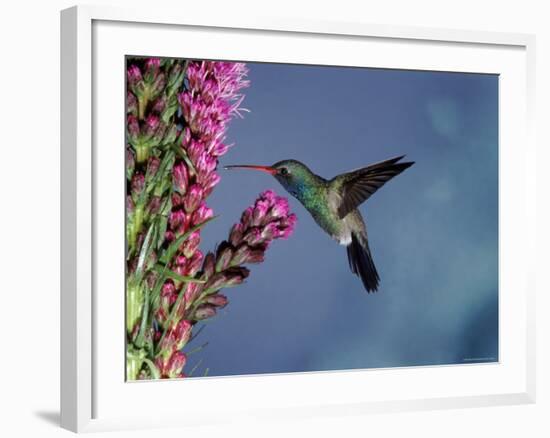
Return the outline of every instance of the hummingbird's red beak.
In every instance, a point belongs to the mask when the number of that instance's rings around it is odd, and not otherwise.
[[[229,166],[224,166],[224,169],[230,170],[231,169],[249,169],[256,170],[268,173],[272,175],[278,174],[277,173],[277,169],[274,168],[269,166],[251,165],[227,165]]]

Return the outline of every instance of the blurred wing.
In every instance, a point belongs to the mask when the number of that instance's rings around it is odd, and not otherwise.
[[[338,176],[334,179],[340,187],[340,190],[342,198],[340,206],[338,208],[338,214],[340,218],[344,218],[347,214],[355,209],[365,201],[389,180],[414,164],[414,162],[407,162],[397,163],[405,156],[401,156],[387,160]]]

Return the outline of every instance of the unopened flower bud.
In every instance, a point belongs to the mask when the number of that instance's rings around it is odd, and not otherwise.
[[[152,138],[155,133],[159,127],[160,125],[160,119],[158,116],[154,115],[150,115],[146,118],[145,122],[144,131],[144,136],[148,139]]]
[[[257,250],[253,250],[249,251],[245,260],[244,263],[262,263],[264,260],[265,255],[265,251],[258,249]]]
[[[127,114],[132,114],[130,115],[137,116],[138,114],[138,103],[136,97],[133,93],[129,92],[127,94],[126,106],[127,110]]]
[[[196,310],[194,314],[194,319],[198,321],[206,319],[212,317],[216,315],[216,308],[214,305],[208,304],[204,304],[199,306]]]
[[[137,202],[137,200],[144,189],[145,183],[145,178],[143,174],[141,173],[135,173],[132,178],[131,183],[131,192],[134,202]]]
[[[144,79],[148,82],[152,82],[157,76],[159,72],[160,66],[160,59],[158,58],[150,58],[146,61],[145,66],[145,70]]]
[[[188,220],[186,214],[181,210],[175,210],[170,213],[169,220],[170,225],[171,229],[175,231],[176,235],[181,235],[187,229],[188,225]]]
[[[198,248],[201,239],[199,231],[195,231],[189,235],[189,236],[182,245],[180,249],[187,258],[191,257],[195,252]]]
[[[171,69],[168,76],[168,87],[172,87],[178,83],[182,78],[184,71],[183,73],[183,68],[181,64],[177,63],[175,63]]]
[[[205,258],[203,264],[203,268],[204,274],[206,278],[210,278],[213,275],[215,267],[215,257],[213,253],[208,253]]]
[[[172,280],[168,280],[162,286],[160,295],[161,301],[161,306],[166,309],[170,308],[175,302],[177,298],[177,294],[175,286]]]
[[[139,95],[143,90],[143,80],[141,72],[138,66],[133,65],[128,68],[127,73],[128,86],[131,91],[135,94],[139,96]]]
[[[185,301],[187,306],[188,306],[195,300],[202,290],[202,285],[199,283],[187,283],[186,288],[184,295]]]
[[[184,272],[184,275],[189,276],[194,276],[199,270],[202,264],[203,260],[203,254],[200,250],[196,250],[192,256],[188,261],[186,268]]]
[[[146,177],[149,182],[156,174],[160,165],[160,159],[154,156],[148,159],[146,173]]]
[[[154,104],[151,109],[151,111],[155,113],[160,115],[164,110],[166,107],[167,101],[165,96],[160,96],[154,103]]]
[[[165,373],[168,378],[179,378],[183,377],[183,369],[186,363],[187,359],[186,355],[182,351],[177,351],[172,354],[166,366]]]
[[[187,263],[188,259],[184,256],[182,255],[178,255],[177,257],[176,255],[175,263],[176,265],[184,267]]]
[[[260,249],[253,249],[245,243],[241,245],[236,250],[232,260],[232,265],[239,265],[247,263],[260,263],[264,261],[264,251]]]
[[[211,304],[217,307],[221,308],[225,307],[228,303],[228,300],[226,296],[222,294],[215,294],[208,296],[206,300],[206,303]]]
[[[173,208],[176,208],[183,207],[183,196],[179,195],[178,193],[174,192],[171,197],[172,205]]]
[[[244,235],[243,240],[247,242],[250,246],[255,246],[260,244],[264,241],[263,240],[261,232],[258,228],[254,227],[254,228],[249,229],[247,233]]]
[[[151,94],[151,98],[155,99],[156,98],[164,91],[165,85],[166,84],[165,77],[163,73],[159,73],[151,85],[150,90]]]
[[[244,230],[248,228],[252,225],[252,218],[254,210],[252,207],[248,207],[248,208],[244,210],[241,216],[241,222]]]
[[[127,215],[129,215],[133,214],[135,207],[135,205],[130,195],[129,194],[126,198],[126,209]]]
[[[223,242],[218,249],[217,254],[217,259],[215,267],[216,272],[219,272],[227,268],[229,265],[233,256],[233,252],[231,246],[227,242]]]
[[[205,290],[206,289],[214,291],[218,290],[224,287],[227,279],[223,272],[219,272],[221,273],[214,274],[207,282],[205,286]]]
[[[232,226],[230,233],[229,238],[230,243],[235,247],[237,247],[240,243],[242,241],[242,237],[243,227],[241,223],[237,223]]]
[[[134,153],[129,146],[128,148],[127,146],[126,153],[126,170],[127,180],[131,180],[135,167],[135,157]]]
[[[192,325],[190,321],[184,320],[180,320],[174,329],[174,336],[176,340],[176,350],[180,350],[186,345],[189,340],[191,336],[192,329]]]
[[[166,309],[162,307],[160,307],[155,311],[154,315],[157,322],[162,326],[164,326],[168,318],[168,313]]]
[[[147,206],[147,214],[149,215],[153,215],[158,213],[160,209],[161,203],[161,198],[157,196],[153,196],[150,200]]]
[[[133,115],[129,115],[127,118],[127,129],[128,139],[130,143],[135,144],[138,142],[140,134],[140,129],[137,117]]]
[[[224,272],[226,276],[225,282],[225,286],[228,287],[240,284],[248,277],[250,271],[244,267],[234,267],[228,269]]]

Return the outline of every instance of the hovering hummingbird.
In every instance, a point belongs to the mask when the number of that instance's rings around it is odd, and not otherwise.
[[[274,176],[277,181],[308,210],[318,225],[335,240],[346,246],[349,265],[352,272],[360,277],[368,293],[377,291],[380,280],[369,247],[366,226],[358,207],[389,180],[414,164],[414,162],[399,162],[404,155],[370,165],[347,173],[341,174],[329,180],[315,174],[304,164],[296,160],[282,160],[270,166],[250,165],[228,165],[224,169],[250,169],[262,171]]]

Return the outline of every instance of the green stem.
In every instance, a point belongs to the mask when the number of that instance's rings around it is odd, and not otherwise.
[[[144,351],[135,351],[132,347],[128,347],[126,358],[126,368],[127,380],[136,380],[142,367],[145,357]]]
[[[149,99],[149,93],[146,86],[146,88],[142,94],[138,98],[138,116],[140,120],[143,120],[145,116],[145,113]]]
[[[142,228],[144,217],[144,207],[142,204],[138,204],[135,208],[130,226],[129,235],[128,237],[129,255],[134,253],[137,237]]]
[[[148,145],[138,145],[135,147],[136,155],[136,163],[140,164],[145,163],[148,159],[150,154],[149,153],[149,149]]]
[[[145,287],[145,294],[144,303],[142,307],[142,311],[141,322],[139,332],[136,338],[136,342],[135,343],[137,347],[142,348],[144,344],[145,338],[145,332],[147,328],[149,317],[149,288]]]
[[[127,286],[126,295],[127,293],[127,307],[126,318],[127,332],[129,335],[132,333],[136,323],[137,323],[141,316],[143,307],[143,293],[142,286],[131,281],[128,281]]]

